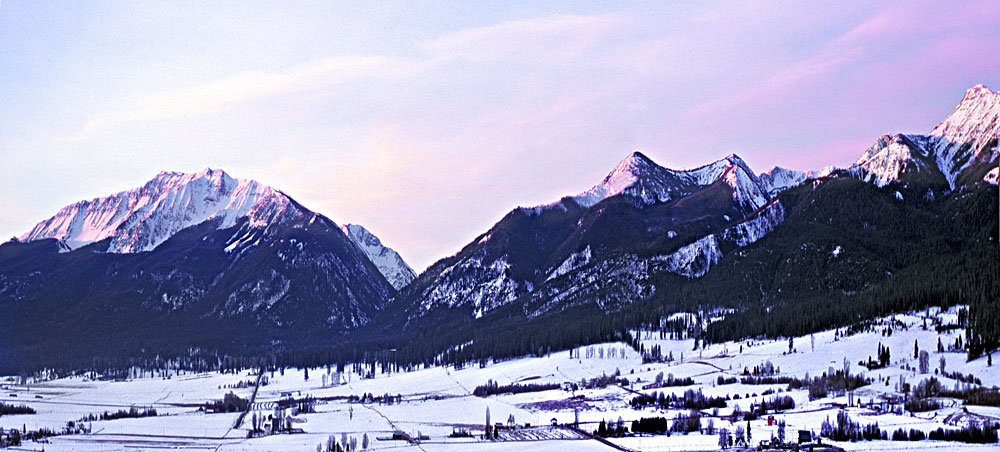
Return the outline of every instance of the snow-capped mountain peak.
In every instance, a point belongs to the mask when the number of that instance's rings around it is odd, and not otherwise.
[[[240,218],[249,217],[252,226],[266,225],[285,212],[293,202],[280,191],[252,180],[232,178],[222,170],[207,168],[196,173],[162,172],[140,187],[103,197],[78,202],[62,208],[55,216],[41,222],[19,238],[22,242],[52,238],[60,239],[73,249],[110,238],[109,253],[132,253],[152,250],[182,229],[211,220],[221,229],[233,226]]]
[[[590,207],[607,198],[621,194],[631,195],[639,198],[646,204],[665,202],[690,193],[696,188],[710,185],[722,179],[734,189],[734,201],[752,211],[766,203],[770,196],[761,187],[761,182],[740,157],[734,153],[708,165],[688,170],[673,170],[660,166],[640,152],[632,152],[615,167],[599,184],[584,192],[571,198],[578,204],[584,207]]]
[[[919,136],[911,136],[899,134],[893,135],[886,134],[878,138],[859,158],[852,168],[857,172],[861,179],[881,187],[900,179],[904,172],[911,171],[924,172],[936,170],[933,163],[928,157],[928,151],[919,144],[925,139]]]
[[[951,114],[931,131],[928,137],[928,149],[934,153],[938,166],[945,175],[950,185],[954,187],[955,179],[960,172],[973,163],[991,161],[997,157],[996,141],[1000,133],[1000,92],[994,92],[984,85],[980,84],[966,91],[961,102]],[[993,149],[987,149],[992,143]]]
[[[619,163],[615,167],[600,183],[589,190],[572,198],[581,206],[590,207],[602,200],[625,192],[630,187],[634,185],[641,177],[648,176],[652,173],[663,169],[653,162],[641,152],[636,151],[631,153]]]
[[[709,164],[691,170],[683,171],[699,185],[708,185],[716,181],[732,168],[738,168],[749,174],[752,174],[747,164],[737,154],[730,154],[730,155]]]
[[[883,135],[846,171],[850,174],[880,186],[901,180],[904,174],[923,173],[922,178],[943,179],[952,190],[960,173],[973,164],[990,162],[997,158],[997,138],[1000,133],[1000,93],[994,92],[981,83],[967,91],[953,112],[927,135]]]
[[[611,178],[616,174],[627,172],[641,172],[649,168],[659,166],[640,151],[633,151],[620,162],[609,175],[606,180]]]
[[[730,154],[724,158],[705,166],[682,172],[683,176],[690,179],[698,186],[704,186],[712,184],[721,179],[733,189],[733,200],[748,212],[758,209],[766,203],[770,198],[761,181],[753,172],[745,161],[736,154]]]
[[[379,238],[360,225],[354,224],[346,224],[341,226],[342,230],[353,242],[359,246],[391,285],[397,290],[408,284],[417,277],[415,273],[396,251],[383,245]]]
[[[949,138],[953,141],[960,142],[973,141],[985,135],[989,136],[991,129],[995,132],[998,125],[996,120],[1000,113],[1000,92],[994,92],[984,85],[980,84],[967,90],[960,103],[951,114],[934,128],[929,135]]]
[[[761,182],[762,188],[772,197],[785,189],[797,186],[804,182],[806,179],[818,177],[813,171],[801,171],[788,169],[777,166],[773,166],[769,171],[760,174],[758,177]]]

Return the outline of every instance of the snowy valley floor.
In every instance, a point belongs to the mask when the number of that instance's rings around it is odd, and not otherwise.
[[[793,339],[794,352],[788,353],[788,340],[717,344],[695,352],[693,340],[661,340],[659,333],[642,332],[643,347],[660,346],[664,355],[673,354],[674,362],[643,364],[639,354],[624,344],[601,344],[579,349],[581,360],[562,350],[540,358],[527,358],[466,368],[436,367],[406,373],[378,374],[373,380],[345,373],[343,385],[325,386],[327,368],[305,370],[293,369],[268,374],[269,384],[261,388],[257,398],[260,415],[270,413],[270,406],[285,395],[318,397],[316,413],[295,415],[292,425],[305,433],[246,439],[250,416],[240,429],[232,429],[237,413],[207,414],[198,408],[209,400],[221,399],[231,385],[255,378],[251,371],[238,374],[180,374],[168,378],[143,378],[120,382],[87,380],[81,376],[19,385],[13,377],[0,379],[0,403],[31,406],[37,414],[0,416],[2,429],[62,429],[68,423],[93,413],[151,407],[160,415],[153,417],[92,422],[92,433],[51,437],[47,443],[27,442],[11,450],[56,451],[214,450],[223,451],[313,451],[330,438],[355,437],[359,448],[366,433],[372,450],[401,451],[614,451],[613,447],[549,423],[572,424],[577,410],[582,430],[593,431],[601,420],[630,422],[645,417],[674,417],[686,411],[631,407],[629,402],[639,392],[683,393],[687,389],[701,389],[706,396],[732,396],[712,421],[715,428],[736,429],[725,417],[738,405],[745,412],[751,404],[780,395],[792,396],[796,407],[773,416],[786,422],[789,438],[802,429],[818,433],[823,420],[835,418],[849,398],[845,395],[810,401],[806,390],[786,391],[787,385],[716,385],[718,377],[739,377],[744,370],[770,361],[785,376],[816,376],[842,367],[846,357],[852,374],[863,373],[875,382],[853,392],[854,405],[880,400],[880,396],[894,393],[900,376],[913,386],[932,375],[944,357],[946,370],[976,375],[987,388],[1000,384],[1000,366],[988,366],[985,358],[967,363],[963,352],[936,352],[939,337],[946,346],[965,333],[961,328],[943,332],[922,328],[922,313],[889,317],[899,322],[890,337],[876,330],[836,339],[833,330]],[[844,408],[853,420],[863,425],[877,422],[882,430],[956,428],[975,420],[1000,421],[1000,408],[963,406],[959,400],[942,399],[943,409],[914,414],[887,414],[856,406]],[[492,379],[500,384],[576,382],[617,372],[635,384],[569,392],[561,389],[481,398],[471,395],[474,388]],[[685,435],[614,438],[609,441],[634,451],[718,450],[718,436],[694,433]],[[847,450],[996,450],[1000,447],[924,440],[913,442],[878,441],[833,443]],[[530,423],[533,428],[505,434],[523,441],[479,441],[488,407],[492,422]],[[348,403],[345,397],[364,393],[401,395],[399,404]],[[878,343],[890,347],[890,366],[870,372],[857,362],[875,357]],[[696,385],[642,390],[661,373],[677,378],[692,377]],[[777,427],[767,425],[766,417],[750,422],[754,445],[777,434]],[[930,352],[931,374],[919,375],[917,359],[913,359],[914,341]],[[418,444],[380,439],[391,436],[397,430],[429,437]],[[944,323],[955,322],[956,309],[943,313],[930,312]],[[471,429],[476,438],[448,438],[458,428]],[[946,389],[955,387],[955,380],[936,375]],[[247,399],[253,388],[231,390]],[[713,411],[704,409],[703,426]],[[758,395],[771,388],[776,394]]]

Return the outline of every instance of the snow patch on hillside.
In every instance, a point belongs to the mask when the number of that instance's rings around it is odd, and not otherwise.
[[[593,303],[608,312],[651,296],[655,289],[649,282],[650,267],[655,264],[630,254],[610,259],[602,260],[588,266],[584,266],[573,273],[573,278],[556,278],[543,285],[530,295],[531,299],[525,305],[524,312],[530,319],[554,309],[564,309],[574,306]]]
[[[651,259],[653,262],[665,264],[665,270],[690,278],[698,278],[704,275],[722,256],[716,236],[712,234],[704,237],[688,245],[682,247],[673,253],[663,256],[658,256]]]
[[[759,240],[772,231],[785,220],[785,211],[783,205],[777,200],[776,200],[760,211],[755,217],[723,231],[722,236],[724,240],[735,242],[739,247],[744,247]]]
[[[741,165],[730,166],[727,170],[724,176],[725,181],[734,191],[733,196],[734,202],[741,206],[748,212],[753,211],[761,207],[770,199],[770,195],[763,189],[760,180],[740,161]]]
[[[589,263],[591,259],[591,249],[589,244],[585,249],[579,252],[571,254],[567,259],[563,261],[561,265],[550,274],[546,281],[551,280],[569,272],[577,269]]]
[[[510,264],[504,259],[498,259],[487,265],[483,265],[483,256],[479,255],[462,261],[444,270],[421,295],[421,310],[425,312],[435,307],[446,306],[450,307],[471,306],[474,310],[476,317],[480,317],[486,312],[512,301],[530,289],[514,280],[510,275]]]
[[[262,309],[269,309],[287,294],[291,286],[291,281],[285,276],[272,269],[269,274],[267,279],[248,281],[227,297],[226,306],[228,312],[234,312],[238,314],[256,312]]]

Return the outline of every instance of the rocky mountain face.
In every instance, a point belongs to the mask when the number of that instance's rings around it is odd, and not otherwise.
[[[1000,132],[1000,92],[994,92],[981,84],[968,90],[956,110],[933,129],[927,137],[924,146],[934,156],[939,168],[946,177],[951,188],[955,188],[959,174],[974,165],[994,162],[998,157],[997,142]]]
[[[768,195],[772,197],[784,190],[801,184],[807,179],[817,177],[813,172],[792,170],[775,166],[769,171],[759,175],[762,186]]]
[[[462,310],[477,318],[514,302],[530,317],[584,303],[595,303],[610,308],[651,295],[650,276],[663,271],[689,278],[701,277],[721,256],[724,245],[743,246],[759,239],[783,220],[782,204],[772,201],[767,187],[736,154],[692,170],[672,170],[658,165],[638,151],[627,156],[601,182],[585,192],[548,205],[515,209],[456,255],[436,263],[397,296],[397,307],[405,307],[407,319],[415,319],[437,309]]]
[[[723,159],[695,169],[679,171],[661,167],[640,152],[634,152],[617,165],[602,182],[585,192],[571,198],[579,205],[588,208],[609,197],[620,195],[626,195],[636,199],[647,205],[665,202],[685,195],[721,180],[733,190],[733,201],[743,209],[753,211],[767,201],[767,195],[762,191],[760,181],[750,170],[744,161],[734,154]]]
[[[962,173],[970,168],[994,161],[997,157],[997,139],[1000,129],[1000,95],[981,84],[967,90],[956,109],[927,134],[885,134],[879,137],[858,159],[855,163],[845,168],[828,167],[818,172],[793,170],[777,167],[758,176],[771,196],[810,179],[824,178],[835,174],[854,177],[881,187],[891,184],[902,184],[915,183],[921,186],[939,188],[945,191],[955,189]]]
[[[895,182],[916,182],[922,185],[939,186],[953,190],[957,185],[961,174],[972,167],[994,161],[997,157],[997,138],[1000,133],[1000,93],[993,92],[982,84],[967,91],[956,109],[926,135],[905,134],[883,135],[850,167],[843,172],[880,186]]]
[[[345,234],[360,247],[388,281],[397,290],[405,286],[417,277],[413,270],[396,251],[383,245],[379,238],[360,225],[352,224],[341,225],[341,228]]]
[[[211,221],[220,229],[232,227],[242,218],[247,218],[258,226],[280,221],[280,216],[289,210],[290,199],[278,191],[251,180],[236,180],[220,170],[206,169],[197,173],[162,172],[141,187],[121,192],[113,195],[75,203],[61,209],[55,216],[41,222],[18,239],[23,242],[52,238],[57,239],[71,249],[111,238],[107,252],[126,253],[150,251],[184,228]]]
[[[361,248],[330,219],[310,211],[280,191],[249,180],[233,179],[220,170],[208,170],[193,174],[161,173],[139,188],[68,206],[18,239],[0,246],[0,307],[6,314],[0,322],[0,342],[29,349],[50,347],[57,343],[89,344],[99,348],[154,342],[176,346],[243,340],[247,346],[301,339],[303,332],[337,334],[368,324],[395,291]]]

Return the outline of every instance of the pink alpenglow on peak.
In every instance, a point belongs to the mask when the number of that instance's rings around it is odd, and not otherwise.
[[[162,172],[142,186],[108,196],[78,202],[62,208],[55,216],[41,222],[18,239],[22,242],[54,238],[73,249],[110,238],[109,253],[134,253],[152,250],[181,230],[210,220],[215,221],[218,229],[233,227],[241,218],[248,217],[252,226],[265,225],[276,219],[292,205],[292,201],[280,191],[249,179],[235,179],[219,169],[206,169],[196,173]]]
[[[898,134],[896,135],[883,135],[871,146],[862,155],[855,164],[856,167],[865,169],[863,179],[881,187],[899,179],[904,172],[910,169],[921,171],[928,171],[933,168],[927,156],[927,151],[918,144],[922,137]]]
[[[772,197],[784,190],[799,185],[808,179],[817,177],[816,173],[812,171],[801,171],[788,169],[776,166],[774,166],[767,172],[763,173],[758,176],[761,182],[763,189]]]
[[[882,135],[851,167],[844,169],[849,173],[880,186],[901,180],[904,174],[923,173],[926,177],[939,179],[953,190],[960,173],[974,164],[988,163],[998,158],[997,139],[1000,134],[1000,95],[981,84],[966,91],[960,103],[950,115],[942,121],[927,135],[908,134]]]
[[[621,194],[626,194],[640,198],[646,204],[665,202],[690,193],[694,188],[706,186],[722,180],[734,190],[733,197],[738,204],[751,211],[760,207],[768,201],[769,197],[761,186],[761,181],[753,173],[742,159],[734,154],[707,165],[689,170],[674,170],[660,166],[640,152],[632,152],[609,173],[601,183],[578,195],[571,197],[576,203],[584,207],[590,207],[607,198]]]
[[[590,207],[604,199],[623,193],[628,188],[637,182],[639,178],[660,167],[640,152],[636,151],[630,154],[624,159],[607,175],[603,181],[589,190],[572,198],[581,206]]]
[[[935,155],[938,165],[953,188],[958,174],[971,164],[989,162],[997,157],[996,141],[1000,133],[1000,92],[994,92],[984,85],[980,84],[967,90],[961,102],[951,114],[931,131],[929,135],[930,139],[929,148]],[[994,149],[987,149],[992,144]]]

